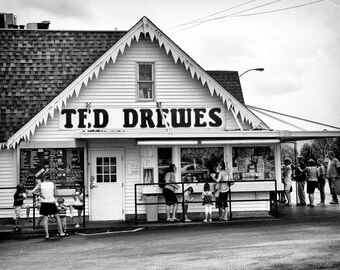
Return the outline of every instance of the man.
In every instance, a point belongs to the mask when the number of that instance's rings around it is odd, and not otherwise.
[[[336,191],[336,178],[338,175],[340,168],[340,164],[338,159],[334,157],[336,156],[335,155],[333,151],[329,151],[328,153],[329,161],[327,166],[327,170],[326,177],[328,179],[330,191],[331,191],[332,199],[333,200],[329,203],[332,204],[339,204]]]
[[[295,172],[295,178],[297,182],[298,188],[298,193],[299,203],[296,205],[299,206],[306,206],[305,196],[305,192],[304,190],[306,182],[306,168],[307,168],[304,161],[304,156],[303,158],[302,156],[298,158],[298,163],[300,164],[296,167]]]

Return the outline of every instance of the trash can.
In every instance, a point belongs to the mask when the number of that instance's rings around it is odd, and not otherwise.
[[[146,217],[148,222],[157,221],[158,221],[158,205],[156,204],[149,204],[151,205],[146,205]],[[158,203],[158,196],[146,196],[146,203]]]

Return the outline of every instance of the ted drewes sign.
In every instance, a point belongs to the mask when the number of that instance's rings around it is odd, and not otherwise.
[[[63,109],[60,114],[59,129],[66,130],[85,129],[87,124],[89,129],[120,129],[145,128],[150,129],[165,128],[164,119],[170,128],[204,128],[219,127],[223,126],[224,120],[223,113],[225,111],[220,108],[180,108],[162,109],[162,113],[159,109],[135,108],[110,108],[106,109],[100,108],[94,108],[92,109]]]

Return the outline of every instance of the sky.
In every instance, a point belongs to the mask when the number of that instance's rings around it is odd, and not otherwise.
[[[340,127],[340,33],[340,1],[334,0],[254,0],[173,0],[169,1],[155,0],[55,0],[51,1],[41,0],[0,0],[0,12],[11,13],[17,15],[17,23],[25,25],[31,22],[51,21],[50,30],[128,30],[144,16],[148,18],[205,70],[233,70],[241,73],[254,68],[264,68],[264,72],[250,71],[240,77],[245,104],[334,126]],[[305,130],[334,130],[333,128],[312,124],[274,115]],[[296,128],[255,112],[261,119],[273,129],[298,130]]]

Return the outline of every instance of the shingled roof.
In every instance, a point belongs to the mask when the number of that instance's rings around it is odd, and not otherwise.
[[[0,30],[0,88],[1,93],[0,110],[0,141],[5,141],[25,124],[73,81],[124,35],[126,31],[103,32],[99,31],[94,32],[86,31],[63,31],[21,30]]]
[[[239,75],[237,71],[207,71],[208,74],[220,84],[223,88],[227,89],[229,93],[233,95],[237,100],[243,104],[244,104],[244,101],[242,89],[240,84]]]
[[[3,30],[0,33],[0,83],[1,98],[0,103],[0,142],[5,142],[49,103],[110,48],[125,35],[128,31],[62,31],[28,30]],[[208,74],[218,82],[240,102],[244,104],[242,92],[237,71],[212,71]]]

